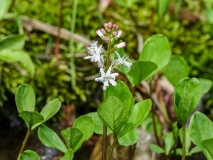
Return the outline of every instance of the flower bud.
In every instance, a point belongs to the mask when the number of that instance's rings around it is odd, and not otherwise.
[[[96,34],[102,38],[103,40],[104,36],[99,28],[96,32]]]
[[[119,30],[117,36],[114,38],[119,38],[122,34],[122,30]]]
[[[115,30],[113,33],[113,36],[115,36],[115,38],[118,34],[117,30],[116,32]]]
[[[126,42],[122,42],[116,45],[114,46],[117,48],[124,48],[126,46]]]
[[[107,43],[110,42],[111,39],[109,37],[105,37],[105,39],[104,39]]]
[[[106,32],[104,28],[99,29],[101,30],[102,34],[106,34]]]
[[[118,24],[113,24],[113,28],[118,29]]]
[[[111,28],[112,26],[112,22],[108,22],[108,27]]]
[[[108,28],[107,31],[110,33],[112,30]]]
[[[104,23],[104,27],[107,28],[108,28],[108,23]]]

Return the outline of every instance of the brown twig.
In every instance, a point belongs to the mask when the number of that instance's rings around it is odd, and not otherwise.
[[[32,19],[26,16],[21,16],[23,26],[26,30],[31,31],[34,29],[37,30],[42,31],[51,35],[57,36],[58,34],[58,27],[54,26],[48,24],[38,20]],[[92,41],[80,35],[73,33],[71,35],[70,31],[63,28],[61,28],[60,31],[60,38],[67,40],[70,40],[70,36],[73,36],[74,42],[80,42],[84,43],[85,46],[88,46],[92,44]]]

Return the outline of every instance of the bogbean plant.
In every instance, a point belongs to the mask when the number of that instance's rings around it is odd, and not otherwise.
[[[96,63],[100,71],[100,76],[94,80],[103,83],[103,101],[96,112],[81,116],[75,120],[73,126],[62,130],[60,134],[64,138],[65,144],[55,132],[43,124],[46,121],[54,115],[60,109],[60,102],[56,99],[49,102],[39,113],[35,111],[35,96],[32,88],[28,85],[21,85],[16,92],[16,104],[19,112],[19,116],[23,118],[28,128],[28,131],[18,156],[18,159],[23,160],[27,159],[38,160],[39,156],[34,152],[29,150],[23,151],[31,131],[38,127],[38,134],[39,138],[44,145],[55,148],[64,153],[62,160],[72,159],[74,154],[81,146],[83,142],[92,136],[94,132],[97,134],[103,134],[103,139],[102,160],[110,160],[114,149],[117,144],[128,146],[137,143],[139,136],[136,128],[141,124],[152,108],[153,114],[155,114],[151,99],[147,99],[136,103],[129,88],[124,82],[116,80],[120,73],[125,74],[131,85],[131,90],[143,81],[149,79],[150,87],[153,75],[160,71],[166,66],[170,59],[171,53],[171,49],[167,40],[163,35],[159,34],[153,36],[146,41],[138,61],[132,63],[123,50],[127,43],[118,41],[122,34],[122,30],[119,30],[118,25],[110,22],[104,24],[104,27],[96,31],[108,48],[105,50],[96,40],[88,49],[88,55],[83,59],[88,59]],[[203,114],[199,112],[194,113],[192,117],[188,129],[186,124],[189,117],[203,95],[202,86],[197,78],[185,78],[180,80],[175,87],[174,98],[174,109],[177,119],[181,126],[181,129],[179,129],[176,121],[172,126],[172,131],[167,133],[162,137],[160,142],[165,144],[160,146],[153,144],[149,147],[153,152],[164,154],[166,160],[173,155],[182,154],[182,160],[185,160],[185,156],[201,151],[203,151],[207,159],[213,159],[213,152],[212,148],[213,136],[213,123]],[[111,145],[107,147],[107,135],[113,134],[113,141]],[[191,141],[197,146],[190,150]],[[182,144],[182,148],[178,148],[178,144],[179,138]]]
[[[61,102],[57,99],[55,99],[47,103],[43,108],[39,114],[35,109],[35,101],[36,101],[34,92],[32,87],[26,84],[19,87],[15,95],[16,104],[19,114],[19,116],[23,119],[26,124],[28,129],[27,133],[23,142],[17,159],[22,160],[28,160],[26,159],[34,160],[38,160],[40,159],[36,152],[29,150],[23,151],[30,135],[31,131],[38,127],[39,127],[38,132],[38,136],[41,141],[44,145],[49,146],[55,148],[64,153],[62,160],[70,160],[73,156],[73,152],[80,148],[83,142],[84,141],[91,137],[94,131],[94,123],[89,116],[81,116],[75,120],[75,122],[72,127],[65,129],[61,131],[61,136],[65,139],[66,145],[54,131],[43,124],[45,122],[53,116],[58,112],[61,106]]]

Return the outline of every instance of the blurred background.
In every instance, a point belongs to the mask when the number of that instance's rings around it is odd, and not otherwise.
[[[160,85],[163,76],[167,79],[166,83],[174,87],[176,83],[172,81],[172,78],[168,70],[172,67],[177,68],[176,76],[180,72],[185,77],[195,77],[206,80],[207,83],[213,80],[213,0],[151,0],[147,1],[139,0],[46,0],[0,0],[8,2],[8,11],[0,16],[0,41],[13,35],[25,35],[25,42],[23,51],[29,55],[31,61],[18,60],[14,62],[8,61],[0,57],[0,156],[0,160],[8,159],[7,155],[12,151],[18,151],[20,144],[23,139],[26,132],[26,127],[21,118],[18,117],[18,113],[15,104],[15,99],[14,94],[20,84],[31,84],[36,94],[37,101],[36,105],[39,112],[48,101],[58,97],[62,104],[61,111],[47,123],[54,128],[59,130],[71,126],[76,117],[91,112],[95,111],[101,102],[102,96],[102,84],[94,81],[99,71],[95,64],[82,59],[87,54],[86,47],[90,45],[93,41],[99,41],[101,45],[101,39],[96,35],[95,31],[103,26],[104,23],[110,21],[118,24],[123,31],[121,39],[126,42],[125,52],[133,62],[138,59],[145,41],[154,34],[163,34],[168,40],[171,46],[173,57],[178,57],[182,61],[179,68],[179,62],[171,64],[158,74],[156,81],[159,81],[156,92],[158,98],[163,96],[162,101],[165,105],[171,122],[175,119],[173,112],[173,106],[171,94],[171,90]],[[200,104],[200,109],[209,117],[213,120],[213,88],[204,95]],[[135,99],[139,100],[145,95],[146,89],[143,85],[139,85],[135,91]],[[88,145],[91,149],[96,141],[91,141],[84,145]],[[125,77],[121,74],[118,78],[127,81]],[[162,123],[165,123],[160,113],[159,114]],[[30,69],[26,63],[30,63],[32,67]],[[50,150],[53,156],[58,154]],[[165,95],[169,95],[166,100]]]

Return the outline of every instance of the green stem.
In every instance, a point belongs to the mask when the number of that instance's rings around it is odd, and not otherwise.
[[[76,78],[75,67],[74,52],[75,54],[74,47],[74,39],[73,35],[75,31],[75,23],[76,19],[77,9],[78,0],[74,0],[73,3],[74,3],[73,6],[72,16],[71,29],[71,34],[69,44],[69,50],[71,54],[70,62],[71,74],[72,78],[71,76],[71,83],[72,87],[75,87],[76,85]]]
[[[1,87],[2,75],[2,63],[0,61],[0,89]]]
[[[111,44],[109,42],[107,50],[107,59],[106,68],[108,69],[110,66],[110,58],[111,48]]]
[[[103,141],[102,154],[102,160],[106,160],[107,146],[107,127],[104,123],[103,125]]]
[[[106,160],[107,148],[107,127],[104,123],[103,125],[103,140],[102,155],[102,160]],[[106,68],[107,70],[110,66],[110,57],[111,49],[111,45],[112,44],[108,43],[107,53],[106,62]]]
[[[30,135],[31,132],[32,131],[28,129],[27,133],[25,137],[20,150],[18,155],[17,160],[18,160],[19,156],[21,155],[24,150],[25,147]]]
[[[111,144],[110,149],[108,153],[107,158],[106,160],[110,160],[114,149],[117,143],[117,139],[115,138],[112,145]]]
[[[185,146],[186,136],[185,138],[186,134],[185,136],[185,129],[186,131],[185,125],[183,125],[182,130],[182,160],[185,160],[185,153],[186,149]]]

